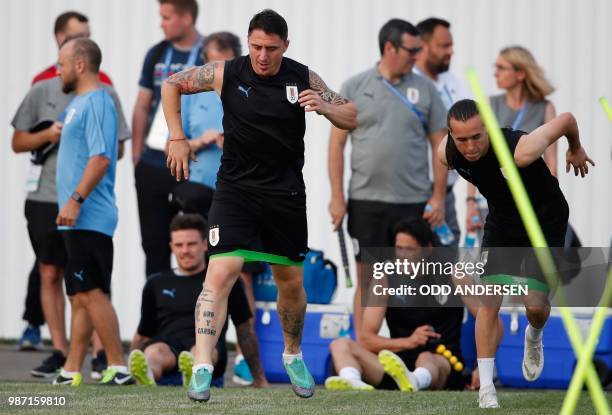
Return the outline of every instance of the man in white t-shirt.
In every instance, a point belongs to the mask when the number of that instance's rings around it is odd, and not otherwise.
[[[454,74],[448,71],[453,51],[453,40],[450,31],[450,23],[440,18],[431,17],[420,22],[416,27],[420,34],[423,49],[417,56],[413,72],[430,79],[435,85],[446,108],[450,108],[454,102],[469,97],[467,90]],[[447,180],[447,191],[445,203],[445,219],[454,236],[453,246],[457,247],[460,237],[460,229],[458,225],[453,188],[459,177],[455,171],[450,171]],[[430,165],[430,177],[434,176]]]

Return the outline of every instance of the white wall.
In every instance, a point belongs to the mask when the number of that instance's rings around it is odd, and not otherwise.
[[[612,99],[612,51],[610,47],[612,2],[605,0],[582,1],[574,0],[502,0],[493,2],[485,0],[357,0],[265,1],[226,0],[222,1],[200,1],[201,10],[197,26],[202,33],[228,29],[240,35],[245,43],[248,21],[255,12],[267,7],[274,8],[286,18],[289,24],[291,45],[287,55],[308,64],[321,75],[333,89],[338,89],[346,78],[373,65],[377,58],[377,32],[388,18],[399,17],[415,23],[428,16],[440,16],[451,21],[456,45],[452,68],[464,80],[464,70],[469,64],[477,70],[486,91],[495,92],[492,64],[499,49],[510,44],[521,44],[531,49],[558,90],[552,97],[558,111],[572,111],[578,118],[584,145],[598,164],[584,181],[562,174],[561,184],[572,208],[571,219],[584,243],[590,246],[608,246],[612,221],[610,213],[611,189],[610,137],[612,128],[596,101],[603,94]],[[21,317],[28,273],[33,259],[23,215],[24,186],[29,156],[13,154],[10,148],[12,129],[9,124],[34,75],[56,59],[56,47],[52,34],[54,17],[68,9],[77,9],[90,17],[93,37],[103,50],[103,69],[111,75],[129,120],[137,91],[137,82],[146,49],[161,38],[157,2],[153,0],[3,0],[0,21],[0,125],[4,133],[0,149],[0,337],[17,337],[22,329]],[[120,221],[115,240],[115,270],[113,278],[113,300],[120,317],[122,338],[129,338],[137,325],[141,290],[144,280],[144,261],[141,249],[130,151],[118,167],[117,193]],[[326,170],[328,123],[318,116],[309,116],[306,140],[306,162],[304,173],[307,181],[310,246],[324,250],[339,264],[335,235],[331,232],[327,210],[329,187]],[[458,190],[458,201],[464,200],[464,187],[461,183]],[[347,293],[341,289],[339,299],[347,299]]]

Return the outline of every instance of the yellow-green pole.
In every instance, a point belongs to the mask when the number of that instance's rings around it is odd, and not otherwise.
[[[533,247],[540,248],[547,248],[547,244],[536,216],[513,159],[488,101],[478,81],[476,73],[473,69],[468,69],[467,76],[481,116],[489,134],[490,140],[500,164],[504,170],[508,184]],[[610,414],[601,384],[590,360],[593,356],[589,356],[586,366],[587,383],[596,409],[599,414]],[[557,295],[561,305],[560,312],[570,340],[577,356],[581,356],[583,349],[581,335],[572,314],[564,305],[564,297],[560,291]],[[536,249],[536,255],[549,285],[556,286],[556,269],[549,249]],[[565,402],[560,413],[572,413],[577,403],[577,396],[574,402]]]
[[[602,107],[606,113],[610,121],[612,121],[612,108],[606,98],[602,96],[599,100],[600,103]]]

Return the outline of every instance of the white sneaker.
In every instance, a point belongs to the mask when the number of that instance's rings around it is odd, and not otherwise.
[[[495,386],[491,384],[484,387],[481,387],[479,391],[479,408],[499,408],[499,404],[497,398]]]
[[[544,366],[544,356],[542,340],[534,341],[528,339],[527,332],[527,327],[525,333],[524,348],[524,352],[522,368],[523,375],[526,380],[531,382],[537,380],[541,374]]]

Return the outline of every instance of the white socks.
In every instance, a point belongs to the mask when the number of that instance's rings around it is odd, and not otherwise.
[[[352,367],[344,367],[339,372],[339,376],[344,379],[345,379],[354,387],[366,387],[369,385],[362,381],[360,372],[356,368]]]
[[[531,341],[533,342],[537,342],[541,341],[543,330],[543,328],[539,329],[537,329],[528,324],[526,331],[527,338]]]
[[[80,372],[76,371],[67,371],[63,369],[61,371],[61,376],[65,378],[72,378]]]
[[[212,374],[214,370],[214,366],[210,364],[196,364],[198,365],[193,365],[192,369],[192,373],[194,373],[194,374],[201,368],[206,369],[212,376]]]
[[[480,385],[481,389],[486,386],[493,385],[493,377],[495,358],[477,358],[480,378]]]
[[[302,352],[301,352],[297,354],[289,354],[283,353],[282,358],[283,356],[283,362],[288,365],[289,364],[290,364],[296,359],[303,359]]]
[[[417,380],[417,386],[419,390],[423,390],[428,388],[430,386],[432,379],[431,374],[426,368],[422,367],[417,367],[413,373],[415,376]]]

